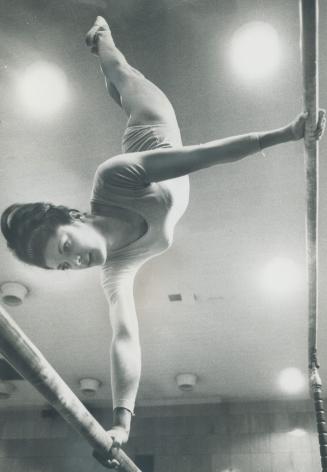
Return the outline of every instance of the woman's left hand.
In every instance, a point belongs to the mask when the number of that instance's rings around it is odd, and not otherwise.
[[[294,140],[299,140],[304,138],[305,132],[305,127],[306,121],[308,117],[308,112],[303,112],[295,118],[295,120],[289,125],[293,141]],[[309,133],[309,138],[319,140],[322,136],[325,130],[326,124],[326,111],[320,108],[318,116],[318,123],[316,128],[313,133]]]

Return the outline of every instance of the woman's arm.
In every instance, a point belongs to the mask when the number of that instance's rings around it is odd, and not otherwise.
[[[138,389],[141,371],[141,354],[138,325],[134,301],[132,288],[128,286],[124,288],[123,292],[117,292],[114,297],[109,298],[109,308],[110,318],[113,334],[111,345],[111,382],[113,401],[113,425],[109,432],[116,442],[120,444],[127,442],[129,436],[131,420],[134,410],[135,401]]]

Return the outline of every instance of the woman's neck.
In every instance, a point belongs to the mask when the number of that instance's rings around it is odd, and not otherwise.
[[[128,245],[140,237],[141,233],[139,217],[133,218],[128,214],[124,215],[120,208],[115,215],[115,211],[110,211],[111,215],[109,216],[91,215],[91,222],[95,229],[99,231],[106,241],[108,255],[111,251],[120,249]]]

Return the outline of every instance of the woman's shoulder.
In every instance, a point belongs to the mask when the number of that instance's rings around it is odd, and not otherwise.
[[[116,187],[135,188],[143,187],[149,185],[149,182],[144,167],[140,158],[140,153],[129,153],[127,154],[120,154],[110,158],[98,166],[94,178],[94,182],[109,185]]]

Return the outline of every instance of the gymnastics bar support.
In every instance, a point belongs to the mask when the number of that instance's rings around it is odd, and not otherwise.
[[[301,45],[302,57],[304,108],[309,114],[307,121],[304,144],[305,149],[306,193],[307,199],[306,232],[308,279],[308,308],[309,314],[308,337],[308,347],[310,382],[314,401],[320,448],[322,471],[327,472],[327,430],[326,419],[322,397],[322,383],[318,372],[319,366],[317,354],[318,306],[318,209],[319,185],[319,150],[317,141],[310,137],[310,131],[315,131],[318,120],[319,81],[318,60],[318,19],[319,15],[318,6],[318,0],[300,0]]]
[[[0,350],[3,355],[14,368],[40,392],[40,393],[58,412],[66,421],[86,439],[93,449],[99,452],[103,456],[107,458],[114,458],[120,463],[120,470],[126,472],[141,472],[133,462],[120,448],[112,447],[112,440],[103,428],[89,412],[77,397],[70,389],[42,354],[8,314],[1,305],[0,308]]]

